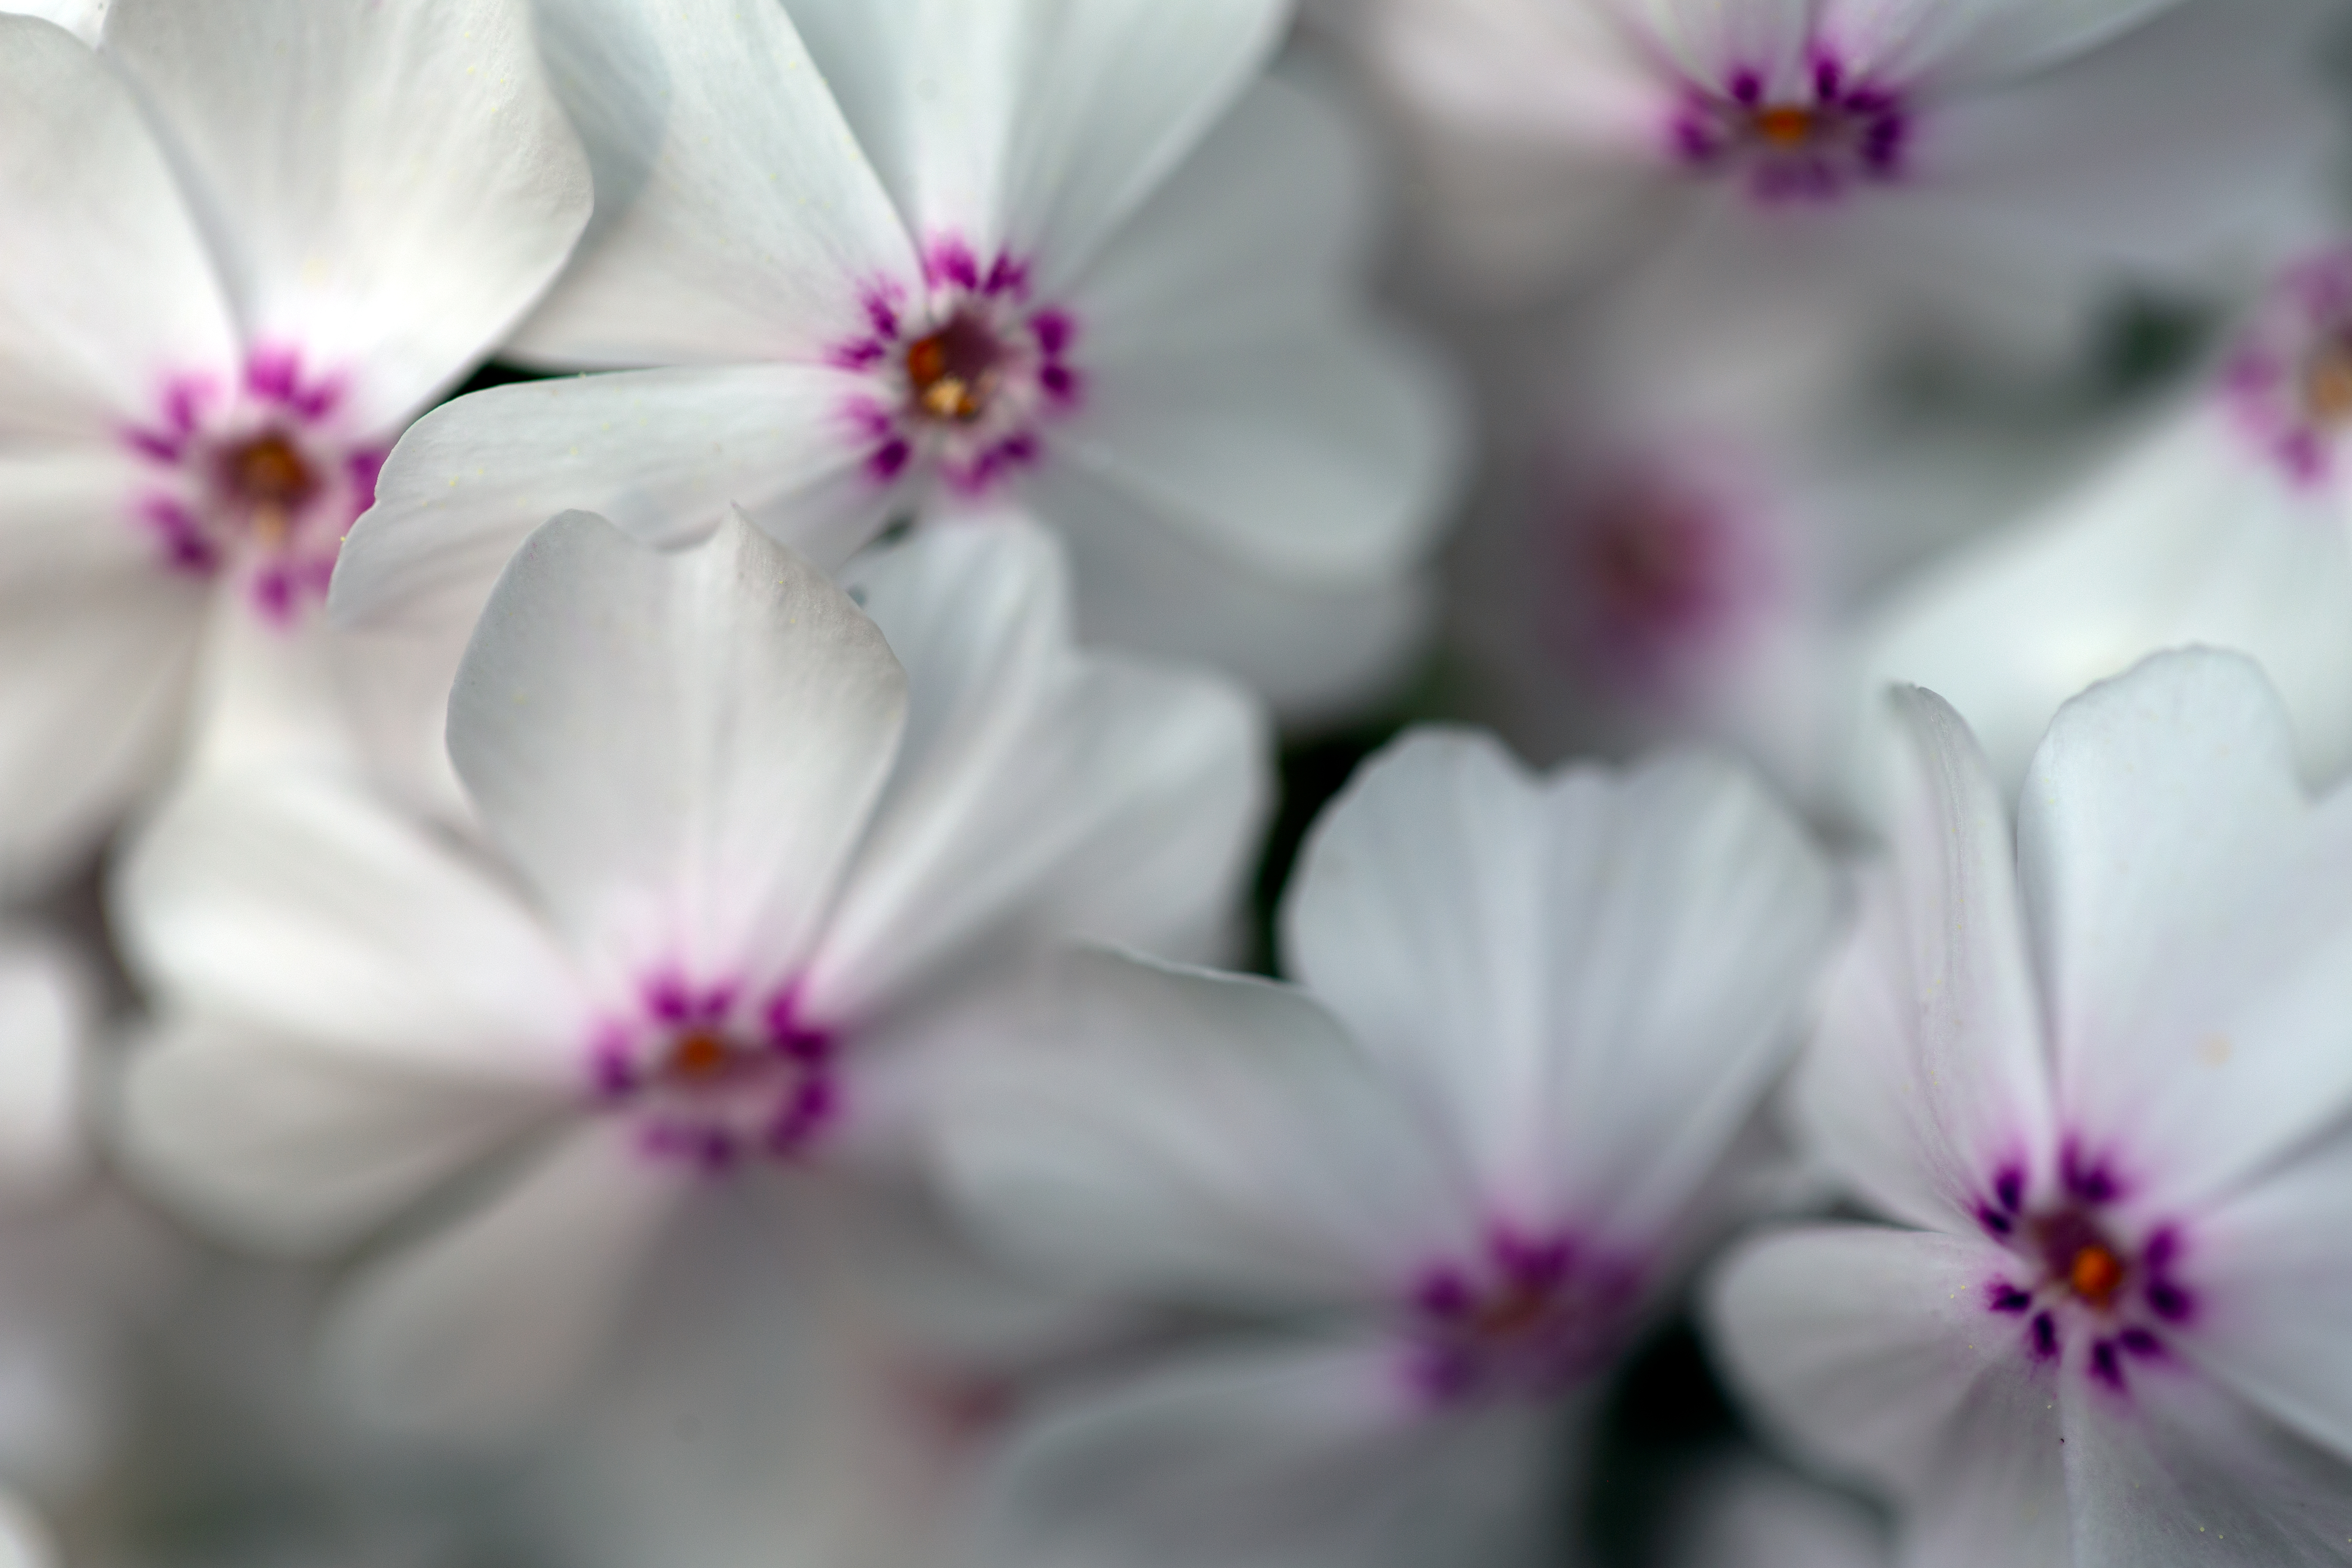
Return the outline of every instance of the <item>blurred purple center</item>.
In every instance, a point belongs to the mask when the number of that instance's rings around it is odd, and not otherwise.
[[[1739,70],[1720,89],[1690,83],[1671,128],[1675,154],[1688,168],[1743,180],[1751,196],[1764,204],[1815,203],[1837,198],[1857,184],[1889,182],[1901,176],[1912,131],[1912,119],[1900,94],[1865,80],[1853,80],[1835,57],[1821,53],[1801,89],[1769,92],[1761,73]]]
[[[640,1017],[608,1026],[591,1053],[593,1087],[598,1100],[636,1122],[641,1148],[656,1158],[684,1162],[712,1173],[723,1173],[753,1158],[793,1159],[803,1155],[832,1120],[838,1104],[833,1037],[797,1020],[794,996],[789,990],[762,1008],[741,1007],[740,988],[732,985],[692,986],[666,976],[646,985]]]

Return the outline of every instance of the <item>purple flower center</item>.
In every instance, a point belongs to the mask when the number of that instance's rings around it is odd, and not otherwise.
[[[1433,1402],[1448,1405],[1549,1396],[1569,1388],[1608,1362],[1622,1342],[1639,1288],[1638,1271],[1622,1262],[1595,1257],[1566,1237],[1532,1243],[1499,1235],[1475,1263],[1437,1265],[1423,1273],[1411,1293],[1408,1313],[1409,1366],[1413,1384]]]
[[[252,355],[241,387],[232,395],[205,377],[182,377],[165,386],[155,420],[125,432],[125,440],[149,466],[137,512],[158,539],[165,569],[199,577],[236,574],[257,613],[275,623],[288,623],[324,597],[343,534],[372,502],[384,451],[341,433],[344,388],[334,377],[306,377],[298,354],[274,351]]]
[[[909,307],[908,289],[892,283],[869,288],[866,300],[867,334],[834,348],[832,363],[870,377],[870,389],[853,397],[843,410],[846,430],[864,449],[866,472],[877,483],[894,483],[918,469],[932,474],[961,496],[982,494],[1041,458],[1047,425],[1075,410],[1082,395],[1082,377],[1068,357],[1078,332],[1069,312],[1033,303],[1027,266],[1004,254],[984,266],[961,240],[935,242],[927,257],[921,301]]]
[[[2187,1324],[2195,1315],[2195,1299],[2174,1273],[2182,1248],[2179,1231],[2171,1226],[2133,1227],[2118,1208],[2124,1186],[2105,1163],[2090,1161],[2070,1142],[2062,1156],[2058,1191],[2041,1204],[2028,1201],[2024,1173],[2014,1166],[2001,1171],[1978,1209],[1979,1224],[2017,1256],[2019,1266],[1994,1278],[1986,1288],[1985,1305],[1992,1313],[2021,1320],[2023,1352],[2037,1363],[2061,1363],[2073,1345],[2082,1347],[2075,1364],[2093,1380],[2120,1394],[2126,1389],[2128,1363],[2162,1362],[2168,1353],[2164,1335]]]
[[[799,1021],[795,997],[789,989],[761,1008],[744,1008],[736,985],[691,986],[670,976],[646,984],[640,1016],[607,1026],[591,1053],[593,1089],[600,1103],[635,1121],[641,1146],[653,1157],[686,1162],[714,1174],[730,1171],[752,1157],[792,1160],[803,1156],[834,1118],[840,1105],[834,1038]]]
[[[1836,57],[1821,53],[1803,86],[1769,94],[1763,78],[1755,71],[1737,71],[1719,89],[1690,83],[1671,130],[1675,155],[1688,168],[1744,180],[1752,197],[1769,205],[1827,201],[1859,184],[1889,182],[1901,176],[1911,134],[1912,118],[1900,93],[1865,80],[1853,80]]]
[[[2334,480],[2341,439],[2352,426],[2352,249],[2310,258],[2285,272],[2251,322],[2231,356],[2222,384],[2222,399],[2239,426],[2297,488],[2317,489]]]

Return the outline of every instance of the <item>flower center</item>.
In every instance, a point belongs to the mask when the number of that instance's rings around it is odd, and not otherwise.
[[[2352,423],[2352,325],[2345,325],[2327,334],[2307,355],[2301,369],[2300,386],[2304,410],[2312,423],[2328,430],[2339,430]]]
[[[344,530],[371,504],[383,450],[352,441],[342,428],[342,386],[339,377],[309,377],[292,352],[265,352],[250,358],[241,386],[232,393],[212,377],[192,376],[171,381],[162,391],[156,418],[122,434],[150,469],[136,510],[162,547],[163,564],[172,571],[205,577],[232,576],[265,619],[286,623],[324,595]]]
[[[1606,1360],[1623,1325],[1636,1286],[1632,1269],[1583,1257],[1571,1241],[1534,1243],[1498,1238],[1474,1267],[1441,1266],[1427,1272],[1412,1290],[1408,1337],[1412,1346],[1412,1375],[1429,1398],[1445,1404],[1551,1394],[1576,1382]]]
[[[761,1010],[742,1008],[733,986],[693,988],[666,979],[648,985],[641,1018],[608,1026],[591,1057],[596,1099],[636,1121],[642,1148],[657,1158],[683,1161],[715,1173],[732,1169],[749,1156],[791,1159],[803,1153],[830,1120],[837,1103],[832,1037],[797,1023],[789,992]]]
[[[1899,94],[1865,81],[1850,79],[1842,61],[1825,54],[1817,58],[1809,79],[1792,97],[1784,89],[1768,100],[1765,81],[1755,71],[1739,71],[1721,89],[1692,83],[1671,126],[1672,148],[1680,162],[1701,172],[1726,173],[1743,178],[1752,196],[1767,204],[1819,201],[1839,196],[1858,184],[1885,182],[1900,176],[1910,133],[1910,113]]]
[[[906,351],[905,364],[912,400],[918,412],[930,419],[968,425],[983,417],[993,396],[1006,356],[1004,346],[988,326],[968,311],[959,311],[940,329],[917,340]]]
[[[1821,123],[1821,115],[1811,108],[1794,105],[1773,105],[1755,111],[1749,118],[1748,128],[1758,140],[1769,146],[1784,150],[1802,148],[1814,139]]]
[[[2195,1316],[2196,1300],[2174,1275],[2180,1250],[2179,1234],[2168,1226],[2146,1233],[2135,1243],[2121,1240],[2114,1209],[2123,1189],[2105,1165],[2085,1162],[2070,1143],[2062,1161],[2058,1201],[2047,1207],[2029,1203],[2024,1173],[2013,1168],[2002,1173],[1977,1210],[1979,1222],[2025,1266],[2023,1273],[2004,1273],[1989,1281],[1985,1304],[1990,1310],[2022,1322],[2024,1352],[2036,1363],[2057,1364],[2081,1337],[2074,1363],[2095,1381],[2119,1391],[2126,1387],[2130,1363],[2159,1361],[2168,1354],[2166,1335]]]
[[[1041,460],[1049,426],[1081,402],[1084,378],[1069,360],[1078,330],[1069,312],[1032,303],[1028,266],[1007,254],[984,262],[959,240],[941,239],[926,253],[921,294],[892,284],[877,285],[864,296],[867,331],[830,347],[832,363],[867,377],[866,387],[845,399],[842,426],[863,449],[865,472],[877,484],[896,484],[908,478],[934,478],[962,496],[982,494]]]

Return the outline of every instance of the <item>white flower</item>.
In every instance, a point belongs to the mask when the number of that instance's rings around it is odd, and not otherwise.
[[[1898,679],[1935,689],[1970,722],[2004,785],[2014,786],[2052,716],[2069,695],[2163,648],[2203,642],[2255,656],[2286,702],[2309,777],[2332,778],[2352,763],[2352,248],[2337,247],[2288,267],[2205,387],[2076,490],[1995,539],[1927,571],[1879,611],[1863,636],[1853,707]],[[1888,738],[1883,725],[1864,729],[1874,747]]]
[[[100,57],[43,23],[0,17],[0,199],[16,237],[0,276],[0,870],[36,877],[82,850],[175,753],[200,663],[216,685],[244,678],[237,658],[308,666],[325,658],[308,636],[343,531],[369,502],[380,460],[411,415],[493,345],[553,277],[588,216],[588,176],[574,138],[540,81],[520,0],[118,0]],[[303,678],[267,668],[254,679],[300,686]]]
[[[682,1197],[725,1176],[828,1161],[884,1160],[921,1107],[923,1063],[959,1032],[967,982],[1072,934],[1199,952],[1219,931],[1259,813],[1263,740],[1254,710],[1225,686],[1073,651],[1058,554],[1034,528],[979,521],[874,559],[857,580],[866,614],[807,563],[731,520],[695,549],[661,555],[582,513],[538,531],[500,582],[451,698],[450,752],[503,867],[488,867],[343,784],[291,775],[200,781],[164,815],[126,869],[116,910],[131,952],[163,999],[161,1037],[128,1072],[130,1149],[158,1184],[226,1228],[261,1243],[311,1250],[344,1245],[469,1175],[471,1201],[359,1279],[331,1352],[360,1403],[394,1424],[491,1429],[541,1412],[604,1336],[646,1247]]]
[[[1923,308],[2021,351],[2068,339],[2088,284],[2119,268],[2176,278],[2310,226],[2320,211],[2328,136],[2314,36],[2333,9],[2293,0],[2273,6],[2125,0],[1378,0],[1365,18],[1372,56],[1434,160],[1428,184],[1455,263],[1486,286],[1518,291],[1557,278],[1562,267],[1665,241],[1646,269],[1681,275],[1705,296],[1834,321]]]
[[[0,7],[0,12],[36,16],[53,22],[71,32],[87,43],[96,44],[101,33],[110,0],[14,0]]]
[[[2352,795],[2309,800],[2297,782],[2286,719],[2254,666],[2236,655],[2165,654],[2069,703],[2051,727],[2021,797],[2014,847],[1983,758],[1949,707],[1916,690],[1901,700],[1910,746],[1888,871],[1876,881],[1795,1096],[1808,1130],[1864,1199],[1916,1229],[1829,1226],[1754,1242],[1726,1268],[1712,1312],[1734,1378],[1811,1454],[1884,1486],[1907,1505],[1906,1564],[2336,1563],[2352,1536],[2352,1365],[2342,1333],[2352,1307],[2351,1127]]]
[[[335,599],[352,618],[467,617],[508,552],[540,520],[576,505],[648,538],[740,503],[761,528],[831,564],[894,520],[1015,497],[1072,541],[1083,629],[1134,647],[1220,659],[1293,703],[1329,702],[1381,674],[1416,623],[1409,575],[1429,543],[1454,465],[1453,409],[1419,358],[1367,318],[1360,300],[1370,181],[1351,132],[1306,91],[1256,78],[1287,16],[1285,0],[796,0],[745,7],[730,0],[583,0],[543,10],[547,48],[599,167],[600,216],[572,270],[519,338],[516,352],[554,365],[673,367],[491,390],[435,413],[399,447],[346,556]]]
[[[1580,1406],[1727,1207],[1726,1155],[1780,1065],[1834,915],[1829,871],[1792,822],[1739,770],[1691,755],[1618,776],[1584,767],[1537,780],[1481,738],[1431,731],[1374,760],[1316,832],[1286,910],[1287,952],[1305,990],[1096,953],[1076,960],[1020,1041],[969,1058],[958,1115],[939,1127],[952,1187],[1008,1243],[1080,1287],[1292,1320],[1255,1347],[1191,1355],[1036,1419],[1003,1460],[993,1552],[1003,1561],[1261,1563],[1481,1561],[1539,1529],[1550,1468],[1540,1432]]]

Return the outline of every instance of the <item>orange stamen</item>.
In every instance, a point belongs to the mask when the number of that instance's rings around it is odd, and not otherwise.
[[[1762,109],[1754,114],[1752,123],[1757,135],[1771,146],[1790,150],[1802,147],[1813,138],[1819,120],[1814,110],[1796,105],[1777,105]]]
[[[2083,1246],[2075,1252],[2069,1269],[2069,1282],[2075,1294],[2097,1307],[2105,1309],[2122,1285],[2126,1270],[2123,1262],[2105,1247],[2093,1242]]]

